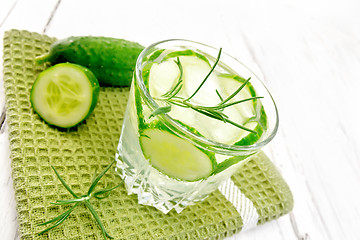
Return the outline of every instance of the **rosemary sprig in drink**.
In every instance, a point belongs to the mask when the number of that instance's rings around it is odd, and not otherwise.
[[[55,173],[57,177],[66,189],[74,198],[66,200],[59,200],[50,204],[59,205],[63,205],[74,204],[70,209],[56,217],[46,222],[39,224],[41,226],[53,223],[55,224],[42,231],[38,235],[45,233],[61,224],[72,212],[79,204],[83,203],[94,217],[102,232],[104,239],[113,238],[106,230],[94,208],[92,206],[90,202],[90,198],[103,199],[109,196],[110,192],[120,186],[121,184],[114,186],[114,187],[102,189],[103,190],[94,191],[97,185],[101,178],[102,178],[115,162],[114,160],[98,175],[93,179],[92,183],[89,188],[87,194],[78,196],[67,184],[59,174],[55,168],[51,166]]]
[[[180,73],[179,77],[175,85],[171,88],[164,94],[160,97],[153,99],[163,101],[167,103],[167,105],[162,107],[157,108],[151,113],[150,117],[158,115],[167,113],[171,111],[171,106],[175,105],[186,108],[189,108],[197,112],[207,116],[211,118],[219,120],[230,124],[239,128],[253,133],[258,133],[251,129],[245,127],[231,120],[227,115],[223,113],[223,110],[228,107],[245,102],[263,98],[258,96],[244,99],[238,101],[228,102],[235,97],[248,83],[251,78],[243,79],[244,81],[239,88],[236,89],[231,95],[224,99],[216,88],[216,93],[220,99],[220,101],[217,105],[213,106],[204,106],[197,104],[191,103],[190,101],[199,91],[213,72],[220,61],[220,57],[222,52],[222,48],[220,48],[218,55],[214,64],[209,72],[193,93],[187,98],[181,97],[177,95],[183,87],[183,68],[179,57],[174,61],[177,65],[179,69]]]

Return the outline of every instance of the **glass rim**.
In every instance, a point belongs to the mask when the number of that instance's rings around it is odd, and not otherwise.
[[[278,130],[279,122],[279,116],[277,107],[275,102],[271,94],[261,79],[250,69],[244,64],[235,58],[223,51],[222,50],[222,55],[226,54],[225,55],[240,64],[244,67],[252,74],[256,77],[257,81],[259,81],[265,89],[269,95],[274,106],[276,118],[274,127],[268,136],[264,139],[251,145],[240,146],[238,145],[232,145],[219,142],[198,135],[190,131],[167,114],[156,115],[161,121],[165,123],[166,126],[170,128],[182,137],[202,146],[206,144],[206,148],[216,149],[217,151],[224,152],[231,152],[254,151],[258,150],[268,144],[275,136]],[[150,94],[149,90],[145,86],[142,76],[142,72],[143,66],[142,64],[144,59],[149,53],[153,52],[155,47],[161,44],[169,42],[182,42],[190,44],[195,44],[215,50],[219,51],[220,50],[209,45],[194,41],[190,40],[182,39],[169,39],[165,40],[159,41],[145,47],[138,57],[136,62],[135,71],[136,77],[134,78],[146,103],[149,104],[152,109],[156,109],[159,106]]]

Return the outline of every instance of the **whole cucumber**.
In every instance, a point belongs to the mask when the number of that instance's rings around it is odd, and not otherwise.
[[[67,62],[78,64],[83,66],[91,70],[97,78],[101,86],[107,85],[116,86],[128,86],[130,85],[137,58],[144,47],[137,43],[121,39],[107,37],[87,36],[73,36],[58,41],[51,45],[49,52],[44,55],[38,57],[34,60],[38,63],[50,62],[52,64]]]

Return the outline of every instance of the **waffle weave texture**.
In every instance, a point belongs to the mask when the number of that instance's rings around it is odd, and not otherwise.
[[[102,239],[101,231],[90,213],[85,206],[79,205],[61,225],[42,235],[36,235],[46,227],[37,225],[55,217],[67,210],[70,206],[56,206],[49,203],[62,199],[68,199],[72,197],[60,183],[50,166],[51,163],[63,178],[76,193],[85,194],[90,185],[94,173],[103,169],[113,160],[120,135],[122,122],[128,96],[128,88],[101,87],[98,103],[93,113],[82,123],[76,127],[66,131],[51,127],[44,123],[32,109],[29,97],[32,85],[38,74],[49,66],[35,64],[34,58],[45,53],[56,39],[36,33],[20,30],[5,31],[3,58],[4,84],[6,99],[6,112],[10,145],[13,177],[17,207],[20,238],[26,239]],[[219,191],[215,191],[205,201],[189,207],[179,214],[173,211],[166,215],[152,207],[139,205],[135,195],[127,195],[125,187],[121,186],[112,192],[109,197],[101,200],[92,198],[91,202],[108,232],[116,239],[220,239],[242,230],[242,219],[234,207]],[[259,224],[275,219],[289,212],[293,206],[293,198],[289,188],[272,163],[263,153],[259,153],[231,178],[240,189],[254,204],[259,215]],[[122,180],[111,170],[101,180],[98,187],[114,186]]]

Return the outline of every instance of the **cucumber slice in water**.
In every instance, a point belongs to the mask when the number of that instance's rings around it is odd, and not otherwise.
[[[167,131],[156,129],[145,129],[140,139],[140,141],[144,155],[148,158],[153,167],[165,174],[171,177],[187,181],[196,181],[208,177],[213,172],[214,162],[202,151],[187,141]]]
[[[238,135],[236,141],[231,144],[235,145],[242,146],[254,144],[261,136],[267,126],[267,118],[262,106],[261,100],[254,99],[254,100],[249,101],[236,105],[237,114],[243,118],[243,126],[247,128],[255,131],[256,132],[241,131]],[[230,95],[237,88],[246,81],[245,79],[238,76],[239,75],[223,74],[218,75],[219,80],[223,85],[222,92],[226,95]],[[231,100],[236,101],[257,96],[254,88],[249,81],[244,88]]]
[[[62,63],[53,66],[40,73],[33,85],[30,96],[30,100],[33,108],[38,115],[48,124],[63,128],[69,128],[78,124],[88,117],[95,107],[96,105],[99,93],[99,84],[96,78],[92,72],[86,68],[76,64],[68,63]]]

